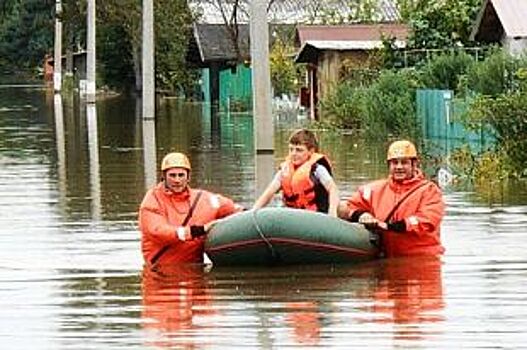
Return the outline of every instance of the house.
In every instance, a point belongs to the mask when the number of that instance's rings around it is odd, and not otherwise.
[[[252,96],[251,73],[248,63],[250,59],[249,32],[249,27],[246,23],[238,25],[237,46],[233,44],[235,36],[225,24],[210,24],[196,23],[193,27],[193,34],[187,51],[187,62],[201,69],[201,81],[200,85],[203,101],[221,105],[234,101],[250,101]]]
[[[250,10],[248,1],[232,2],[207,2],[191,0],[188,5],[199,16],[194,28],[194,34],[191,40],[187,57],[187,62],[196,66],[202,68],[201,90],[205,101],[224,103],[226,99],[230,100],[235,99],[242,100],[251,98],[251,83],[250,56],[248,15]],[[271,2],[267,15],[271,34],[274,26],[288,26],[293,28],[297,23],[344,23],[356,20],[362,8],[359,4],[352,6],[347,0],[308,0],[299,2],[279,1]],[[394,22],[399,19],[399,14],[394,0],[379,0],[375,8],[370,8],[371,12],[366,14],[372,21],[386,23]],[[239,52],[235,53],[235,48],[229,27],[226,23],[226,18],[230,20],[235,13],[239,29],[238,42]],[[268,35],[272,46],[273,35]]]
[[[83,50],[76,52],[68,51],[66,55],[62,55],[62,59],[61,60],[63,72],[66,75],[72,75],[76,83],[86,79],[87,51]],[[54,70],[54,59],[52,55],[46,55],[44,65],[45,79],[52,79]]]
[[[306,100],[310,119],[317,119],[317,103],[331,91],[333,85],[339,81],[339,75],[343,62],[348,59],[360,62],[366,60],[373,50],[382,48],[384,38],[395,38],[394,44],[401,49],[405,46],[409,31],[407,25],[394,23],[381,23],[377,24],[355,24],[331,26],[320,25],[310,26],[298,26],[296,33],[296,44],[299,49],[294,62],[307,64],[307,97],[302,100]]]
[[[472,40],[482,43],[500,43],[511,55],[520,55],[527,47],[527,0],[485,0],[476,19],[470,38]]]

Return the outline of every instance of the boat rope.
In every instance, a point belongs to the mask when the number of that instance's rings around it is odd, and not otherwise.
[[[252,215],[253,222],[257,232],[262,239],[266,244],[271,254],[271,256],[274,262],[278,257],[277,254],[272,244],[269,240],[264,234],[258,222],[256,217],[258,209],[254,209],[256,210],[253,210]]]

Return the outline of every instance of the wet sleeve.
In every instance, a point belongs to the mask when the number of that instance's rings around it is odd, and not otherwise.
[[[219,219],[228,216],[237,212],[243,211],[243,207],[237,204],[231,199],[221,195],[215,194],[217,195],[213,195],[217,198],[218,202],[218,208],[216,216],[216,219]]]
[[[419,235],[425,235],[433,233],[438,229],[444,216],[445,206],[441,191],[436,184],[430,183],[421,193],[420,204],[418,209],[414,214],[404,218],[406,228],[406,232],[413,233]]]
[[[149,238],[155,241],[165,243],[170,243],[178,241],[176,231],[177,227],[168,222],[167,215],[163,208],[159,204],[152,191],[145,196],[139,210],[139,226],[143,235],[148,235]]]
[[[347,206],[349,210],[350,219],[353,221],[358,221],[358,217],[362,214],[366,212],[372,212],[371,206],[368,200],[364,197],[364,192],[369,190],[365,187],[360,187],[357,191],[350,196],[347,201]]]

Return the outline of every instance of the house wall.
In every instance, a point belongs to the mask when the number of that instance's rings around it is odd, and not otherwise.
[[[516,56],[520,56],[527,48],[527,38],[521,38],[517,39],[510,37],[505,37],[502,41],[503,46],[511,55]]]
[[[342,64],[347,60],[358,63],[365,62],[368,58],[368,52],[364,51],[360,51],[324,51],[321,55],[318,64],[317,74],[318,76],[318,100],[323,98],[332,91],[333,87],[339,82]]]
[[[341,56],[339,52],[335,51],[325,51],[321,56],[318,66],[318,85],[319,99],[321,99],[325,96],[331,92],[332,88],[338,81],[339,73],[338,75],[341,64]]]
[[[220,90],[219,99],[221,107],[226,108],[230,104],[238,104],[240,108],[242,107],[248,107],[252,102],[252,73],[251,68],[246,66],[243,64],[239,64],[234,68],[228,68],[220,71]]]

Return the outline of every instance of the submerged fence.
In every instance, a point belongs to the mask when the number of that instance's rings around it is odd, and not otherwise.
[[[448,154],[454,149],[466,145],[477,152],[485,149],[494,142],[493,137],[487,133],[482,131],[478,132],[471,131],[464,127],[462,122],[462,118],[467,108],[469,101],[465,99],[455,99],[452,90],[443,90],[421,89],[417,91],[416,101],[417,107],[417,114],[422,126],[422,132],[424,139],[433,143],[431,150],[438,154]]]

